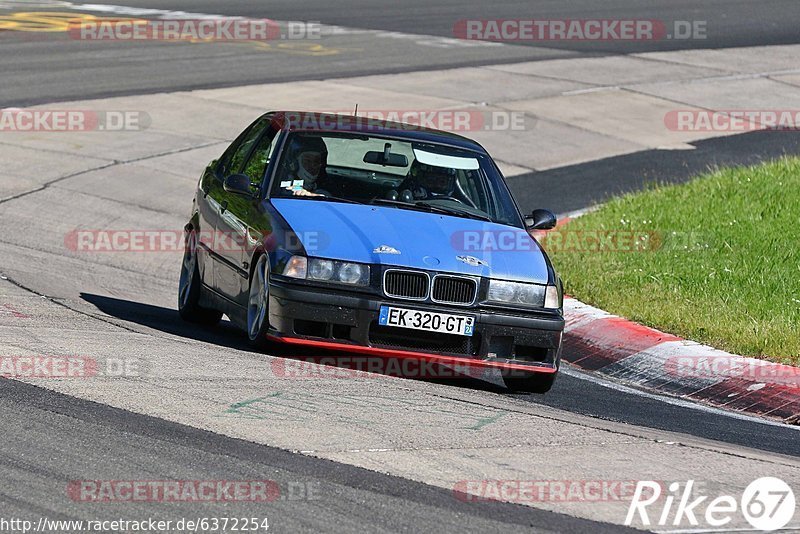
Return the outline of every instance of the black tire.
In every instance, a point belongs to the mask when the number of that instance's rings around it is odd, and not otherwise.
[[[557,373],[548,374],[540,373],[531,373],[527,376],[518,376],[516,371],[515,376],[512,376],[508,373],[503,373],[503,379],[506,386],[511,391],[541,394],[547,393],[552,387],[556,379]]]
[[[257,260],[250,279],[247,309],[247,329],[248,341],[251,347],[259,349],[265,349],[270,346],[267,336],[270,327],[269,320],[269,275],[270,269],[268,256],[264,253]]]
[[[178,310],[182,319],[188,322],[210,326],[216,325],[221,320],[222,312],[202,307],[199,303],[202,290],[202,284],[197,263],[196,249],[197,245],[196,234],[192,231],[187,235],[184,255],[182,261],[178,295]]]

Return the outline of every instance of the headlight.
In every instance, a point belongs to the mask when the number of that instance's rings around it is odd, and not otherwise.
[[[285,276],[294,278],[305,279],[307,275],[307,257],[295,255],[290,257],[282,273]]]
[[[490,280],[488,295],[488,300],[500,302],[511,302],[515,300],[515,286],[520,285],[515,283],[494,280]]]
[[[536,284],[522,283],[497,280],[490,280],[489,284],[488,299],[490,301],[501,303],[517,304],[541,307],[545,304],[545,286]]]
[[[369,271],[368,267],[353,263],[342,263],[338,265],[338,281],[349,284],[358,284],[365,285],[369,279],[368,273]]]
[[[307,279],[312,280],[344,283],[344,284],[365,286],[369,284],[370,276],[369,265],[316,258],[309,258],[307,261],[308,265],[307,272]]]
[[[316,280],[329,280],[333,277],[334,271],[334,262],[329,260],[315,259],[311,259],[309,262],[309,267],[308,278]]]
[[[544,308],[553,309],[559,309],[563,307],[563,296],[559,286],[553,285],[548,285],[545,293]]]

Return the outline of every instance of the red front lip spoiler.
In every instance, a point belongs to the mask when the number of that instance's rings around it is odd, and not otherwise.
[[[522,371],[533,373],[552,374],[557,372],[556,368],[481,360],[428,353],[400,350],[369,347],[344,343],[312,340],[266,335],[270,341],[295,345],[313,347],[330,350],[336,350],[375,355],[383,357],[391,357],[423,360],[443,364],[469,366],[485,368],[493,368]]]

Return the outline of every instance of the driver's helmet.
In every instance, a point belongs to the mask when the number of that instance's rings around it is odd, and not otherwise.
[[[325,143],[320,137],[312,136],[294,135],[291,140],[287,152],[287,161],[291,171],[295,172],[297,177],[303,180],[305,189],[312,191],[316,188],[316,183],[318,179],[324,172],[328,150]]]
[[[438,195],[443,196],[451,196],[454,190],[456,177],[454,169],[436,166],[420,163],[415,160],[412,164],[410,171],[410,178],[415,187],[422,188],[434,196]]]

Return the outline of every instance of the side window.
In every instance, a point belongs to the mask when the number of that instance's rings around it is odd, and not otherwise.
[[[236,174],[243,173],[245,159],[259,136],[262,132],[262,128],[260,125],[256,125],[248,134],[233,154],[229,166],[229,174]]]
[[[276,137],[276,130],[271,130],[266,132],[262,138],[258,141],[258,144],[241,172],[249,177],[252,184],[256,184],[256,188],[260,185],[264,177],[274,146],[273,142]]]
[[[227,176],[242,172],[244,161],[253,145],[267,125],[269,124],[269,118],[261,118],[255,123],[231,145],[221,159],[219,171],[223,176]]]

